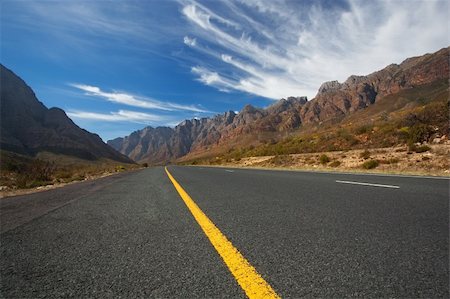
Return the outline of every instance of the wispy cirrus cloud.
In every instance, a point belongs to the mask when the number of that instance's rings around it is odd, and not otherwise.
[[[86,95],[91,96],[102,98],[110,102],[131,106],[148,109],[152,109],[170,111],[174,111],[181,110],[202,113],[209,113],[211,112],[200,108],[193,105],[183,105],[164,101],[160,101],[147,97],[139,96],[132,94],[123,92],[119,92],[115,91],[107,92],[102,90],[98,87],[89,85],[74,83],[70,83],[69,85],[85,92]]]
[[[180,0],[182,15],[191,25],[190,39],[196,39],[195,45],[185,43],[203,54],[209,55],[210,59],[204,64],[196,62],[190,68],[200,82],[224,91],[237,90],[275,99],[292,95],[306,95],[312,98],[322,82],[337,79],[342,81],[352,74],[361,75],[370,73],[394,62],[398,63],[408,57],[435,51],[450,44],[448,26],[441,25],[447,23],[449,5],[447,1],[411,1],[386,1],[338,1],[324,5],[319,1],[311,3],[296,1],[227,0],[214,2],[214,6],[207,2],[200,2],[193,0]]]
[[[32,44],[35,52],[60,63],[68,56],[67,50],[72,55],[83,54],[78,58],[87,62],[94,59],[99,61],[105,58],[102,49],[112,47],[126,51],[139,51],[167,59],[176,59],[167,51],[160,51],[159,47],[163,44],[167,45],[184,34],[183,30],[176,14],[160,9],[152,9],[152,6],[161,6],[148,3],[132,1],[113,1],[109,0],[95,1],[74,0],[70,1],[53,0],[51,1],[8,1],[3,8],[7,8],[8,12],[1,15],[3,24],[7,23],[12,28],[29,31],[39,35],[40,39]],[[170,22],[171,26],[162,26],[160,18],[163,13],[166,22]],[[145,59],[136,55],[130,59]],[[111,55],[107,58],[110,62]]]
[[[69,117],[77,119],[96,120],[100,121],[117,122],[132,122],[146,124],[150,124],[168,121],[169,119],[165,117],[158,115],[140,112],[124,110],[120,110],[116,112],[104,113],[100,113],[85,111],[76,110],[72,110],[67,113]]]

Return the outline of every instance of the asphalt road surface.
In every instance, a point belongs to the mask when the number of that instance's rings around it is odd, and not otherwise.
[[[428,178],[237,169],[171,166],[167,169],[204,213],[278,295],[284,298],[313,297],[331,298],[358,297],[449,298],[449,180]],[[162,168],[153,168],[29,195],[0,199],[0,249],[0,297],[8,298],[71,297],[127,297],[188,298],[245,297],[245,292],[188,208]]]

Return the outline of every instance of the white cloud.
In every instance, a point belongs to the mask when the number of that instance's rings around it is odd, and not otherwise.
[[[184,36],[184,44],[189,45],[187,46],[195,47],[196,45],[196,38],[191,38],[187,36]]]
[[[77,119],[81,119],[96,120],[112,122],[133,122],[147,124],[158,122],[166,121],[168,119],[159,115],[152,114],[133,111],[124,110],[120,110],[116,112],[104,113],[98,113],[85,111],[73,110],[67,113],[69,117]]]
[[[183,6],[182,12],[186,15],[190,16],[193,18],[197,18],[198,24],[204,24],[206,28],[212,19],[213,19],[229,27],[232,27],[236,29],[240,29],[242,27],[238,23],[226,18],[224,18],[214,12],[203,5],[195,1],[187,1],[188,4]]]
[[[448,1],[362,1],[350,0],[342,6],[333,8],[321,6],[316,2],[309,6],[301,5],[298,1],[225,0],[210,6],[194,1],[184,0],[182,13],[192,26],[191,33],[197,37],[196,43],[201,42],[209,47],[195,47],[201,54],[207,54],[212,58],[203,64],[195,60],[191,70],[201,82],[225,91],[236,90],[276,99],[292,95],[306,95],[310,98],[314,96],[321,83],[332,80],[342,81],[352,74],[365,75],[382,68],[391,63],[399,63],[406,58],[436,51],[450,44],[448,24]],[[223,68],[224,63],[230,67]]]
[[[76,88],[86,92],[86,95],[99,97],[107,100],[108,101],[125,105],[142,108],[149,109],[153,109],[169,111],[182,110],[203,113],[208,113],[209,111],[202,109],[192,105],[183,105],[167,102],[160,101],[146,97],[138,96],[132,94],[121,92],[108,92],[102,91],[99,87],[88,85],[82,84],[72,83],[68,85]]]

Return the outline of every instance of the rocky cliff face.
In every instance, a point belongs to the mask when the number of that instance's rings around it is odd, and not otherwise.
[[[69,119],[63,110],[56,108],[49,109],[39,102],[31,88],[21,79],[8,69],[0,64],[1,102],[1,141],[0,145],[1,149],[28,155],[33,155],[42,151],[46,151],[74,156],[90,160],[104,158],[127,163],[133,163],[128,157],[116,151],[104,143],[98,135],[90,133],[80,128]]]
[[[334,117],[347,114],[357,110],[363,109],[370,105],[374,104],[376,100],[388,95],[397,93],[402,90],[407,89],[426,84],[449,77],[449,48],[445,48],[437,52],[418,57],[409,58],[404,61],[400,65],[392,64],[381,70],[366,76],[351,76],[342,84],[336,81],[327,82],[322,84],[315,98],[304,107],[301,112],[301,119],[306,123],[324,121]]]
[[[325,121],[351,113],[374,104],[383,97],[400,91],[436,81],[449,78],[449,48],[445,48],[435,53],[407,59],[399,65],[395,64],[390,65],[383,69],[366,76],[351,76],[343,84],[336,81],[326,82],[321,85],[315,98],[309,101],[304,97],[290,97],[286,99],[282,99],[265,109],[256,108],[250,105],[245,106],[238,114],[230,111],[212,118],[193,119],[184,121],[174,128],[148,128],[135,132],[127,137],[108,141],[108,144],[137,161],[147,161],[151,163],[164,163],[190,154],[206,152],[212,148],[224,147],[246,136],[254,136],[261,133],[289,132],[298,128],[303,124],[307,124]]]

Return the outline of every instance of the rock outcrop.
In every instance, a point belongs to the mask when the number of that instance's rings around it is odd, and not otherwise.
[[[89,132],[80,128],[69,119],[64,111],[58,108],[49,109],[39,102],[31,88],[21,79],[4,66],[0,64],[1,102],[1,130],[0,149],[32,156],[40,152],[45,151],[73,156],[89,160],[104,158],[125,163],[134,163],[131,159],[105,144],[98,135]]]
[[[194,119],[184,121],[174,128],[147,128],[133,133],[127,137],[108,141],[108,144],[137,161],[146,161],[152,163],[165,163],[193,153],[201,153],[216,148],[221,148],[225,150],[232,144],[248,136],[256,136],[261,134],[270,133],[275,136],[283,136],[283,133],[295,130],[303,124],[312,124],[337,118],[365,108],[376,103],[379,99],[403,90],[449,78],[449,48],[445,48],[435,53],[407,59],[399,65],[395,64],[390,65],[383,69],[366,76],[350,76],[343,84],[336,81],[326,82],[321,85],[315,98],[309,101],[304,97],[290,97],[283,99],[264,109],[247,105],[237,114],[231,111],[210,118]]]
[[[343,84],[336,81],[327,82],[322,84],[315,98],[304,107],[301,112],[301,118],[304,123],[317,122],[324,121],[334,117],[344,115],[357,110],[363,109],[373,104],[379,99],[385,96],[397,93],[402,90],[407,89],[426,84],[449,77],[449,48],[445,48],[435,53],[406,59],[400,65],[392,64],[381,70],[366,76],[350,76]]]

